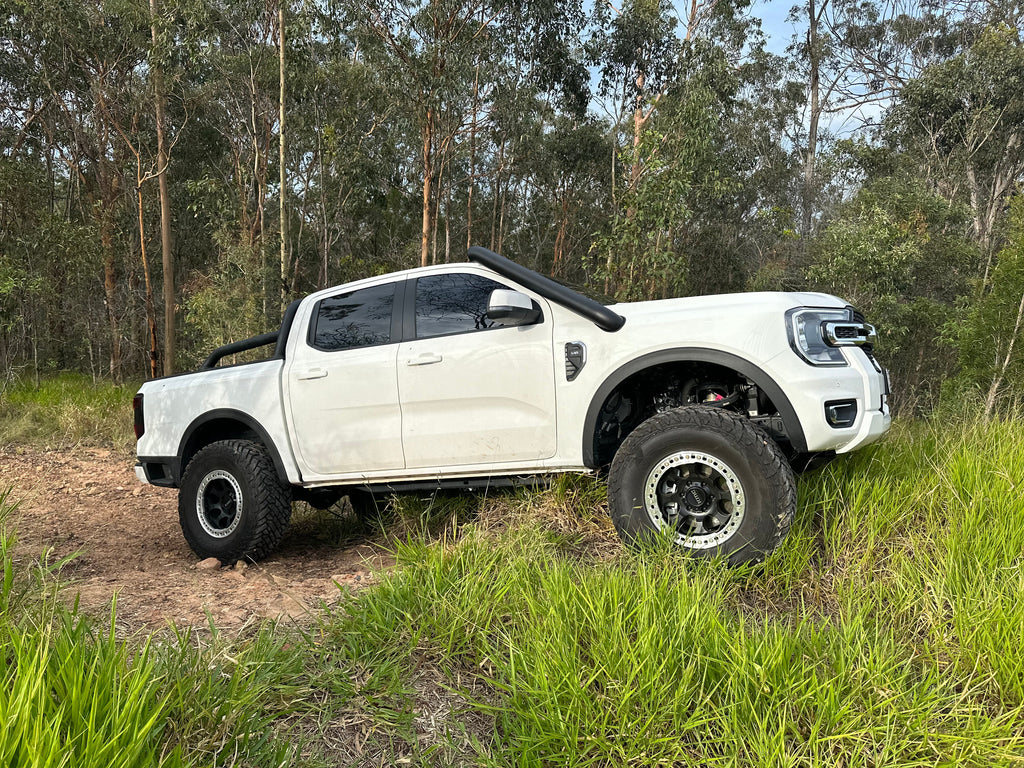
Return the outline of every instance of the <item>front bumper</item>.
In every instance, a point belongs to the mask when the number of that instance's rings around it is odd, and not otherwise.
[[[835,448],[837,454],[846,453],[874,442],[878,440],[889,428],[891,424],[891,418],[887,404],[883,410],[873,411],[865,413],[861,419],[860,428],[854,438],[840,447]]]
[[[891,422],[888,400],[888,380],[885,370],[864,350],[858,347],[845,347],[844,352],[848,365],[840,367],[815,367],[808,365],[790,350],[774,359],[773,375],[783,384],[803,430],[807,452],[834,451],[838,453],[846,453],[876,441],[889,429]],[[827,405],[839,401],[856,401],[857,415],[854,423],[847,427],[837,427],[830,424],[827,415]]]

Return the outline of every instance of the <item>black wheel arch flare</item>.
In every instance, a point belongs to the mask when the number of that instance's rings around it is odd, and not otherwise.
[[[794,449],[799,452],[807,452],[806,439],[797,414],[785,392],[773,379],[758,366],[739,356],[718,350],[696,347],[680,347],[656,351],[631,360],[613,372],[596,391],[587,410],[582,439],[583,464],[593,469],[598,468],[594,456],[594,436],[602,406],[613,391],[628,378],[648,368],[668,363],[698,362],[714,364],[729,368],[746,377],[762,390],[778,411],[784,422]]]
[[[226,434],[211,441],[205,441],[199,446],[192,445],[193,440],[203,427],[217,421],[233,422],[255,433],[259,440],[269,453],[278,476],[282,482],[289,483],[286,470],[278,449],[265,428],[251,415],[235,409],[222,408],[209,411],[196,418],[185,431],[179,444],[172,470],[175,483],[180,484],[187,457],[193,456],[206,445],[217,440],[239,438],[234,434]]]

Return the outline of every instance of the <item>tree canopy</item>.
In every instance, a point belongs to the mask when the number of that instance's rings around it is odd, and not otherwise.
[[[194,367],[213,346],[274,328],[285,300],[357,277],[463,258],[467,246],[480,243],[532,268],[631,300],[757,289],[830,291],[852,301],[880,327],[879,355],[894,371],[900,407],[930,409],[944,392],[973,393],[989,412],[1023,394],[1020,182],[1024,179],[1024,52],[1017,4],[954,0],[921,4],[808,0],[789,14],[797,33],[784,53],[768,51],[756,8],[743,0],[584,2],[580,0],[376,0],[370,3],[230,2],[223,0],[0,0],[0,360],[6,373],[72,368],[115,378],[149,376]]]

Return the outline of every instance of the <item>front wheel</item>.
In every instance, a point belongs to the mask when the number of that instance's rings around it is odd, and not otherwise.
[[[282,538],[290,520],[292,499],[290,487],[279,479],[269,453],[262,445],[246,440],[227,440],[214,443],[200,450],[186,467],[179,492],[179,519],[185,538],[193,552],[201,558],[215,557],[224,562],[232,562],[242,559],[256,562],[274,550]]]
[[[622,539],[630,545],[666,532],[676,544],[700,556],[725,556],[731,564],[760,561],[777,547],[788,532],[796,509],[796,488],[793,473],[780,449],[766,433],[738,414],[706,406],[690,406],[665,411],[647,420],[629,435],[616,453],[609,474],[609,504],[613,521]]]

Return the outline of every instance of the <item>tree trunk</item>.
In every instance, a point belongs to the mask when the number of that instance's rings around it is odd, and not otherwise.
[[[104,271],[104,295],[111,337],[111,347],[109,371],[112,379],[116,382],[120,382],[121,353],[120,334],[115,310],[116,292],[116,274],[114,261],[112,228],[110,222],[110,213],[105,210],[101,213],[101,245],[103,253]]]
[[[285,154],[286,145],[285,128],[285,13],[284,0],[279,0],[278,16],[279,36],[279,193],[280,247],[280,304],[282,317],[288,301],[288,269],[286,249],[287,229],[286,200],[286,177]]]
[[[157,21],[159,10],[159,0],[150,0],[151,30],[154,54],[152,65],[152,78],[154,89],[157,143],[157,166],[160,207],[164,314],[164,344],[163,375],[171,375],[174,371],[176,333],[174,271],[170,203],[166,174],[168,159],[164,126],[166,97],[159,60]],[[147,291],[149,292],[149,279],[147,266]],[[140,189],[140,214],[141,218],[141,193]]]
[[[117,278],[115,268],[113,241],[113,210],[116,198],[117,184],[106,157],[108,142],[107,130],[103,115],[98,113],[97,116],[101,126],[100,134],[99,155],[96,165],[96,169],[100,198],[100,235],[104,269],[104,295],[111,337],[110,366],[110,376],[116,382],[120,383],[121,363],[121,342],[116,311],[116,296]]]
[[[1024,320],[1024,295],[1022,295],[1013,331],[1011,335],[1006,355],[999,370],[992,383],[986,399],[985,414],[986,419],[991,417],[995,406],[998,391],[1001,386],[1010,362],[1016,339],[1020,332],[1022,324]]]
[[[808,0],[808,15],[809,23],[807,37],[808,54],[810,67],[809,84],[810,115],[804,173],[803,228],[802,234],[806,237],[810,235],[814,197],[816,146],[821,109],[819,101],[819,55],[818,22],[814,0]]]
[[[430,225],[431,223],[430,208],[432,177],[433,171],[432,150],[434,113],[432,106],[427,109],[426,118],[421,132],[423,141],[423,185],[422,218],[420,261],[420,266],[427,266],[429,262]]]
[[[501,176],[504,160],[505,138],[502,138],[499,148],[494,186],[492,192],[493,196],[492,205],[491,228],[489,249],[493,251],[496,247],[496,228],[498,220],[498,206],[501,189]]]
[[[643,113],[643,91],[645,84],[645,74],[641,71],[637,76],[635,82],[637,90],[634,103],[633,120],[634,124],[633,153],[630,175],[630,190],[635,192],[642,170],[640,155],[640,147],[643,128],[645,121]],[[627,216],[630,220],[635,216],[636,210],[634,206],[627,211]]]
[[[569,197],[567,188],[563,193],[560,207],[561,213],[557,232],[555,240],[552,266],[551,273],[553,277],[559,274],[560,266],[564,253],[566,233],[568,225],[568,219]]]
[[[450,263],[451,249],[450,215],[451,199],[451,180],[448,178],[445,185],[445,205],[444,209],[445,213],[444,221],[445,233],[445,250],[444,263]]]
[[[146,249],[146,238],[145,234],[142,186],[141,160],[138,160],[137,185],[138,224],[140,245],[140,253],[143,269],[145,288],[145,301],[149,339],[148,372],[150,378],[155,378],[159,376],[158,362],[159,358],[159,353],[156,324],[156,317],[155,304]]]
[[[467,200],[467,251],[472,245],[473,213],[472,207],[475,182],[476,141],[477,127],[477,116],[479,108],[479,65],[477,63],[474,80],[470,137],[470,153],[469,184]]]

